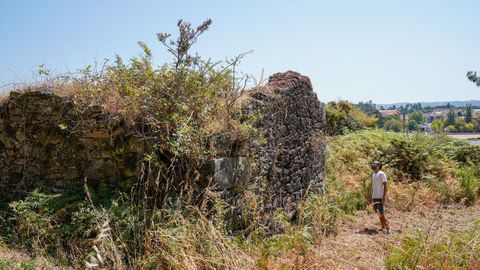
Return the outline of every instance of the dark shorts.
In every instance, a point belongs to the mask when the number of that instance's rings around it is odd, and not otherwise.
[[[379,214],[384,214],[385,210],[385,205],[381,203],[381,199],[378,199],[374,198],[373,201],[374,205],[373,206],[375,211],[381,213]]]

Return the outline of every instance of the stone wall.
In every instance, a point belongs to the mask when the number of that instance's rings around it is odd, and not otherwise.
[[[263,211],[271,212],[280,207],[284,209],[293,216],[297,207],[298,201],[306,196],[308,192],[320,193],[323,189],[323,182],[325,178],[325,143],[323,133],[326,124],[324,106],[317,98],[313,90],[309,78],[295,72],[290,71],[272,75],[266,85],[246,92],[239,100],[246,113],[258,115],[260,119],[257,125],[263,131],[266,141],[265,145],[253,149],[257,154],[259,171],[255,174],[260,176],[257,185],[265,185]],[[244,180],[246,173],[239,173],[237,169],[241,168],[242,156],[219,159],[216,169],[217,182],[222,183],[225,199],[232,199],[234,205],[242,201],[241,194],[249,183]],[[237,168],[235,175],[228,174],[229,168]],[[228,164],[222,172],[221,162]],[[238,216],[242,213],[231,213],[232,216]],[[238,208],[239,212],[244,211]]]
[[[52,191],[61,191],[68,187],[80,184],[86,176],[90,184],[101,183],[117,186],[138,178],[138,165],[143,153],[142,144],[120,116],[103,114],[100,106],[91,106],[87,108],[76,106],[71,99],[44,92],[34,91],[25,93],[11,92],[9,98],[0,105],[0,195],[4,198],[29,191],[34,187],[42,186]],[[280,207],[294,213],[298,201],[310,191],[317,193],[321,192],[325,175],[325,144],[322,133],[325,123],[324,105],[317,99],[309,79],[295,72],[290,71],[272,75],[266,85],[246,92],[239,102],[246,113],[258,115],[257,127],[263,131],[266,143],[260,146],[237,147],[234,139],[227,134],[219,135],[215,147],[228,149],[220,152],[220,156],[212,162],[214,169],[214,178],[224,197],[231,200],[233,206],[242,200],[241,192],[253,184],[264,187],[261,193],[264,198],[263,210],[270,211]],[[251,162],[245,153],[254,151],[257,157],[256,162],[258,170],[253,172],[249,167]]]
[[[81,181],[87,176],[89,183],[95,183],[99,181],[112,185],[135,176],[140,145],[132,133],[125,125],[121,117],[104,115],[100,106],[92,106],[83,111],[79,111],[79,106],[75,106],[71,99],[44,92],[34,91],[21,94],[17,92],[11,92],[9,98],[0,105],[0,195],[4,198],[28,191],[35,187],[44,186],[47,190],[60,191]]]

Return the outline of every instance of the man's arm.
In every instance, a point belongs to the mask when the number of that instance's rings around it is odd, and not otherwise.
[[[381,202],[383,204],[385,204],[387,193],[387,182],[383,182],[384,189],[383,196]]]

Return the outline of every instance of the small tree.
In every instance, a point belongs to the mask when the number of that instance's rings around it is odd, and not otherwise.
[[[465,123],[465,127],[464,125],[466,131],[469,132],[473,132],[474,128],[474,125],[471,123],[467,123],[466,125]]]
[[[414,121],[418,124],[420,124],[424,122],[423,113],[419,111],[416,111],[412,113],[409,116],[409,120],[413,120]]]
[[[403,127],[402,123],[399,119],[395,118],[391,118],[387,120],[384,125],[384,129],[390,131],[398,132],[402,131],[402,127]]]
[[[408,130],[411,131],[417,131],[419,127],[418,123],[415,120],[411,119],[410,121],[409,119],[408,126]]]
[[[455,126],[453,125],[448,125],[447,127],[447,131],[451,133],[455,132],[456,130]]]
[[[436,119],[432,121],[431,126],[432,130],[436,133],[437,133],[437,134],[442,132],[443,130],[443,123],[440,119]]]
[[[455,120],[455,114],[453,109],[450,109],[448,113],[447,118],[446,125],[448,126],[453,125],[451,126],[455,126],[456,121]]]
[[[465,119],[461,118],[456,118],[455,126],[457,131],[463,132],[465,129],[466,122]]]
[[[467,123],[471,123],[472,121],[472,108],[471,104],[468,104],[466,108],[466,113],[465,120]]]
[[[354,106],[349,102],[344,100],[341,100],[337,102],[331,101],[326,106],[327,132],[331,135],[336,135],[345,133],[345,132],[357,130],[368,127],[375,127],[377,123],[377,119],[373,116],[370,116],[358,108]]]

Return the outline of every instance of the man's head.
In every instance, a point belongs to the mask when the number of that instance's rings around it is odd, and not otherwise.
[[[373,162],[371,166],[372,170],[377,171],[378,171],[382,168],[382,164],[378,161],[377,160]]]

